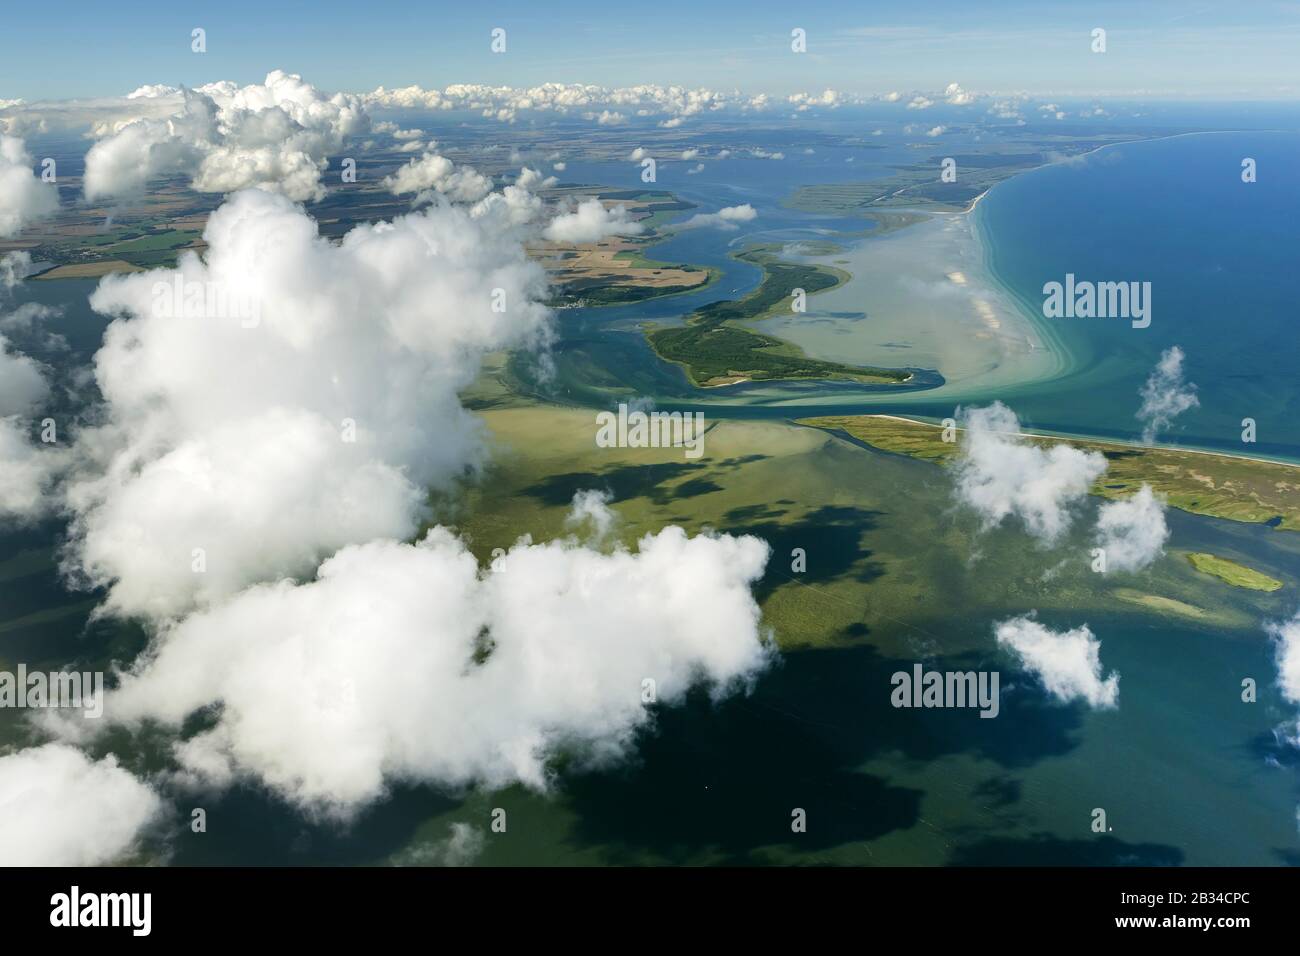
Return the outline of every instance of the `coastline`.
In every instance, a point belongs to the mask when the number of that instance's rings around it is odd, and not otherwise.
[[[1159,450],[1278,465],[1300,469],[1300,462],[1266,457],[1234,454],[1193,447],[1166,444],[1148,445],[1141,443],[1098,438],[1087,434],[1044,431],[1020,431],[1023,436],[1034,438],[1086,441],[1094,444],[1111,446],[1123,449]],[[879,413],[863,413],[871,417],[884,418],[916,425],[939,428],[935,423],[893,414]],[[958,431],[965,430],[959,427]]]

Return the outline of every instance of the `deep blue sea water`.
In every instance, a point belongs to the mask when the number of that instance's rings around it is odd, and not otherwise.
[[[992,269],[1028,310],[1041,310],[1044,282],[1063,280],[1067,271],[1090,281],[1149,281],[1152,285],[1152,323],[1144,330],[1118,319],[1051,319],[1079,364],[1067,379],[1025,389],[1014,396],[1016,410],[1038,427],[1133,437],[1141,430],[1133,417],[1137,392],[1163,350],[1177,344],[1185,353],[1186,378],[1197,385],[1200,405],[1180,416],[1165,439],[1177,443],[1300,458],[1300,377],[1300,336],[1297,329],[1300,276],[1296,260],[1300,223],[1300,181],[1292,173],[1300,133],[1247,132],[1190,135],[1105,148],[1078,162],[1053,165],[1018,176],[994,188],[976,212]],[[1258,423],[1258,445],[1241,445],[1241,421],[1248,416]],[[1257,182],[1243,183],[1241,163],[1246,156],[1257,160]]]

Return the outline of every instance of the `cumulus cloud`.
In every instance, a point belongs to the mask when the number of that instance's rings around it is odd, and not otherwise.
[[[668,115],[675,117],[689,117],[730,107],[744,107],[748,101],[738,93],[725,93],[708,89],[648,84],[629,87],[606,87],[595,85],[548,82],[529,88],[475,84],[453,84],[441,89],[413,86],[392,90],[380,87],[365,96],[366,103],[380,108],[478,111],[484,117],[510,122],[522,111],[552,112],[564,115],[573,113],[606,126],[625,122],[624,108],[634,110],[638,116]]]
[[[455,166],[452,161],[438,154],[429,152],[418,159],[412,160],[382,181],[383,185],[396,195],[438,193],[456,202],[472,202],[482,199],[492,190],[492,181],[471,168]]]
[[[1116,671],[1103,678],[1100,657],[1100,642],[1086,625],[1078,628],[1059,632],[1043,626],[1030,615],[1015,618],[995,624],[996,642],[1015,653],[1024,668],[1037,676],[1049,694],[1065,704],[1078,699],[1097,709],[1118,707],[1119,675]]]
[[[323,557],[352,542],[413,534],[424,512],[425,487],[447,484],[483,459],[480,425],[457,400],[487,351],[541,342],[549,328],[543,272],[527,260],[511,217],[518,207],[498,193],[469,208],[443,204],[392,221],[356,227],[337,244],[319,237],[315,222],[286,198],[259,190],[238,192],[212,214],[205,230],[206,254],[183,253],[176,269],[105,278],[90,299],[93,309],[115,318],[95,359],[95,377],[104,399],[103,424],[82,432],[76,444],[79,466],[68,485],[68,505],[74,516],[66,567],[78,579],[108,588],[107,612],[168,617],[268,578],[311,572]],[[492,308],[500,296],[509,308]]]
[[[106,714],[128,725],[148,718],[177,726],[191,713],[221,703],[216,725],[177,745],[176,757],[196,778],[219,785],[252,776],[309,811],[345,817],[398,781],[420,781],[451,787],[471,785],[548,787],[548,759],[562,749],[596,765],[621,757],[649,718],[642,699],[648,679],[659,702],[672,705],[701,680],[720,695],[748,682],[770,659],[750,585],[762,574],[769,548],[755,537],[688,536],[678,527],[643,536],[635,551],[598,552],[571,538],[536,545],[525,537],[484,571],[453,533],[436,527],[415,545],[383,540],[345,548],[322,565],[314,581],[257,586],[170,627],[109,698]]]
[[[1022,437],[1016,413],[998,401],[988,407],[968,409],[964,414],[965,440],[960,447],[956,468],[956,489],[959,500],[976,511],[986,529],[999,525],[1008,517],[1019,518],[1029,533],[1045,544],[1054,543],[1071,526],[1074,508],[1087,493],[1093,482],[1106,471],[1106,459],[1099,453],[1082,451],[1061,443],[1042,449]]]
[[[49,496],[50,487],[63,460],[62,452],[35,445],[29,435],[31,424],[28,419],[50,393],[45,369],[33,359],[14,350],[6,335],[0,332],[0,522],[26,523],[45,514],[53,504]],[[12,313],[0,313],[0,330],[30,332],[36,320],[55,311],[37,303],[25,303]],[[0,299],[17,286],[30,263],[28,253],[11,253],[0,260]]]
[[[52,215],[58,205],[57,189],[53,184],[41,182],[33,169],[32,158],[26,150],[24,140],[10,135],[0,134],[0,238],[12,237],[21,232],[29,222]]]
[[[102,135],[86,155],[85,192],[88,201],[138,193],[151,178],[177,172],[190,174],[192,187],[201,192],[230,192],[254,186],[279,192],[297,201],[320,200],[325,191],[319,179],[330,155],[341,147],[345,137],[368,131],[370,120],[361,97],[349,94],[324,94],[298,76],[277,70],[268,74],[264,83],[242,86],[226,81],[174,92],[167,88],[131,95],[175,104],[175,113],[166,117],[143,116],[109,124],[98,131]]]
[[[821,94],[799,93],[791,94],[786,100],[799,111],[805,111],[818,106],[830,108],[837,108],[843,101],[841,96],[837,91],[827,88]]]
[[[706,213],[696,214],[677,228],[689,228],[710,226],[728,230],[734,230],[738,228],[737,223],[753,221],[757,216],[757,211],[749,204],[725,207],[714,213]]]
[[[1149,565],[1162,553],[1162,548],[1170,533],[1166,522],[1164,501],[1154,493],[1148,484],[1143,483],[1137,493],[1126,499],[1106,503],[1100,509],[1096,529],[1096,544],[1104,550],[1107,570],[1137,571]]]
[[[32,261],[30,253],[22,250],[14,250],[0,257],[0,292],[7,294],[20,285],[31,269]]]
[[[543,232],[545,238],[552,241],[570,243],[590,243],[616,235],[637,235],[644,231],[644,226],[629,218],[625,206],[619,204],[607,207],[598,199],[592,198],[584,201],[572,212],[562,214],[553,219]]]
[[[965,90],[957,83],[953,82],[948,85],[944,92],[945,102],[951,105],[969,105],[975,101],[975,95]]]
[[[12,351],[8,340],[0,333],[0,418],[27,413],[48,394],[48,386],[40,366],[29,357]]]
[[[1160,359],[1140,391],[1142,403],[1136,417],[1144,426],[1142,435],[1144,443],[1152,445],[1160,431],[1164,429],[1180,414],[1199,405],[1199,400],[1195,393],[1196,385],[1184,381],[1184,353],[1177,345],[1162,352]]]
[[[590,525],[595,541],[602,541],[608,536],[617,519],[616,515],[608,506],[613,496],[609,491],[585,490],[575,493],[566,523],[575,526]]]
[[[43,516],[53,505],[50,495],[50,488],[57,475],[57,467],[63,459],[56,453],[39,447],[32,442],[21,419],[17,417],[0,417],[0,522],[13,522],[21,525]]]
[[[75,748],[64,744],[49,744],[0,757],[0,866],[96,866],[114,862],[133,851],[142,830],[162,813],[162,801],[153,789],[119,766],[113,755],[95,762]]]
[[[1266,629],[1275,640],[1275,657],[1278,670],[1277,683],[1285,699],[1293,705],[1300,706],[1300,612],[1286,622],[1267,624]],[[1300,719],[1296,719],[1289,733],[1290,742],[1296,746],[1300,746]]]

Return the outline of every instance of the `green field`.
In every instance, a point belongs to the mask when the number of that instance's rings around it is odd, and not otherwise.
[[[1263,523],[1289,530],[1300,530],[1300,467],[1279,463],[1158,447],[1133,446],[1107,442],[1029,436],[1028,440],[1041,446],[1062,442],[1105,455],[1109,469],[1093,486],[1090,493],[1109,499],[1127,498],[1145,482],[1166,498],[1170,506],[1189,512],[1251,523]],[[866,415],[862,416],[812,418],[801,420],[802,424],[837,432],[879,449],[944,464],[955,458],[959,444],[942,441],[940,426],[896,418]]]
[[[1187,555],[1188,560],[1196,570],[1216,578],[1232,586],[1252,590],[1268,592],[1276,591],[1282,587],[1282,582],[1260,572],[1231,560],[1207,553],[1194,552]]]

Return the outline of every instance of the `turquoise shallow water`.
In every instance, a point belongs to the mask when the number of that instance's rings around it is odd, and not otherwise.
[[[1300,355],[1294,312],[1300,297],[1300,277],[1292,263],[1300,218],[1300,182],[1287,174],[1288,157],[1300,146],[1300,133],[1241,132],[1188,135],[1108,147],[1084,158],[1027,172],[997,185],[981,202],[975,214],[989,275],[1064,350],[1067,372],[1043,383],[1002,389],[994,396],[1010,404],[1036,429],[1127,439],[1140,436],[1138,391],[1165,349],[1176,344],[1184,350],[1186,378],[1197,386],[1200,405],[1181,416],[1160,438],[1173,444],[1300,460],[1300,378],[1294,374]],[[727,401],[689,387],[680,371],[657,360],[636,328],[641,320],[670,321],[707,301],[742,296],[758,282],[757,270],[725,257],[730,245],[846,229],[846,221],[783,210],[763,227],[723,236],[708,230],[683,233],[650,252],[671,261],[700,261],[726,268],[723,280],[707,292],[625,307],[573,311],[562,316],[561,372],[556,398],[599,405],[621,390],[656,397],[664,407],[711,408],[720,416],[779,417],[792,413],[788,402],[814,402],[823,414],[890,411],[938,418],[952,414],[952,398],[930,401],[924,388],[901,393],[834,383],[788,383],[727,389]],[[1151,327],[1137,330],[1123,319],[1049,319],[1042,317],[1043,283],[1063,280],[1067,272],[1092,281],[1151,282]],[[754,192],[767,199],[767,179],[751,190],[725,184],[693,183],[690,198],[712,209]],[[1243,156],[1258,162],[1258,182],[1245,185],[1240,177]],[[1250,417],[1257,422],[1257,443],[1243,446],[1241,420]],[[879,365],[897,364],[897,354],[880,355]],[[931,374],[917,379],[925,387],[942,380]],[[603,369],[599,379],[587,374],[592,365]]]

